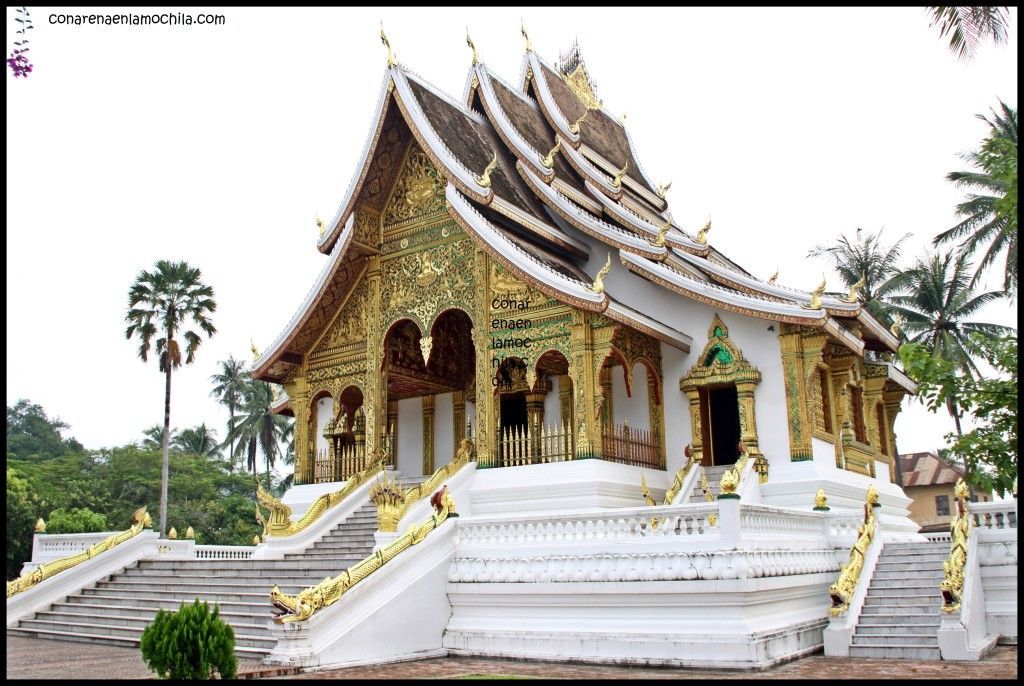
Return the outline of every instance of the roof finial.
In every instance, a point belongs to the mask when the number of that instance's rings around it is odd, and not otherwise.
[[[479,59],[477,51],[471,38],[467,26],[466,29],[466,41],[467,45],[471,48],[472,52],[472,66],[479,64]]]
[[[664,199],[668,191],[672,185],[672,181],[667,182],[669,183],[663,184],[659,184],[656,188],[656,193],[660,199]]]
[[[823,273],[823,279],[820,285],[811,292],[811,300],[809,306],[810,309],[821,309],[821,297],[825,290],[826,286],[826,280]]]
[[[484,188],[489,188],[491,184],[490,175],[496,169],[498,156],[496,151],[494,151],[492,159],[483,172],[481,176],[476,179],[477,183]]]
[[[590,110],[586,108],[582,116],[569,126],[570,132],[574,134],[579,134],[580,130],[580,126],[583,121],[588,115]]]
[[[253,363],[257,362],[260,357],[259,351],[251,339],[251,351],[253,355]]]
[[[866,283],[866,275],[862,275],[860,279],[850,287],[849,291],[845,299],[848,302],[852,303],[858,301],[858,293],[863,288]]]
[[[666,220],[664,225],[660,227],[656,238],[652,242],[653,246],[660,247],[664,246],[667,232],[671,226],[671,218]]]
[[[710,217],[705,225],[698,233],[694,241],[701,244],[707,244],[707,238],[706,234],[711,230],[711,220]]]
[[[542,161],[544,165],[549,168],[553,168],[555,155],[560,151],[561,143],[561,138],[557,138],[555,145],[543,159]]]
[[[770,277],[769,278],[767,282],[769,284],[775,284],[776,281],[779,275],[779,271],[778,268],[777,268],[774,274]]]
[[[526,52],[532,52],[534,51],[533,47],[522,20],[521,21],[521,33],[526,42]]]
[[[321,218],[317,215],[315,218],[315,223],[319,230],[319,234],[322,238],[325,232],[325,226]]]
[[[387,49],[387,65],[389,68],[398,64],[397,59],[396,59],[390,43],[384,32],[382,23],[381,22],[380,37],[382,42]]]
[[[623,112],[620,116],[618,121],[620,125],[624,126],[627,118],[627,116],[626,112]]]
[[[597,294],[600,294],[604,292],[604,288],[603,281],[610,271],[611,267],[611,253],[609,250],[606,263],[597,274],[591,287],[591,291]]]
[[[893,317],[893,321],[891,326],[890,331],[895,337],[900,338],[901,327],[905,320],[901,315],[895,314]]]
[[[617,188],[621,187],[622,178],[624,177],[628,168],[628,161],[623,167],[623,168],[616,173],[611,183],[613,187]]]

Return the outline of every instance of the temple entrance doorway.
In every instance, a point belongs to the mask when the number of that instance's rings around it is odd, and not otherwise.
[[[736,385],[732,383],[699,390],[702,419],[702,442],[705,454],[710,456],[710,465],[733,465],[739,457],[738,446],[741,436],[738,396]]]
[[[500,396],[500,415],[502,434],[503,436],[506,429],[517,427],[525,428],[527,421],[527,413],[526,396],[525,392],[518,392],[504,394]]]

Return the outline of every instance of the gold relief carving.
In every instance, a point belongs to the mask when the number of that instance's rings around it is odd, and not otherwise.
[[[581,63],[570,73],[562,76],[565,83],[576,96],[584,107],[588,109],[601,109],[601,102],[597,99],[585,70]]]
[[[367,205],[362,205],[357,209],[355,217],[354,236],[356,240],[368,245],[376,247],[380,242],[380,213]]]
[[[432,338],[430,335],[421,337],[419,343],[425,366],[429,361],[432,345]]]
[[[341,310],[324,338],[314,351],[314,355],[318,356],[328,354],[344,346],[365,340],[366,322],[366,306],[367,284],[365,278],[357,285]]]
[[[444,190],[444,180],[430,162],[426,154],[414,143],[411,148],[391,196],[383,212],[383,224],[388,225],[432,213],[445,211]]]
[[[488,321],[489,309],[492,298],[491,289],[488,285],[489,269],[489,259],[483,248],[477,247],[473,249],[472,280],[476,286],[474,306],[472,310],[478,323],[472,330],[473,341],[476,350],[475,391],[475,413],[476,431],[474,436],[478,461],[482,465],[489,466],[496,443],[496,438],[490,430],[490,418],[495,404],[489,381],[491,377],[490,362],[488,355],[484,354],[490,343],[490,336],[484,322]],[[469,252],[468,245],[465,252]]]
[[[381,301],[385,303],[383,321],[389,323],[407,317],[415,320],[423,334],[429,334],[430,326],[436,316],[446,309],[457,307],[468,313],[473,312],[473,297],[474,289],[468,255],[472,254],[472,241],[460,233],[458,238],[418,253],[409,254],[387,260],[382,267]]]

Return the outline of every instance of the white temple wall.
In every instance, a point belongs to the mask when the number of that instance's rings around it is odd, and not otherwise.
[[[612,420],[614,424],[619,425],[626,423],[632,428],[646,430],[650,430],[649,407],[647,385],[647,368],[641,363],[635,363],[632,372],[631,396],[627,395],[622,366],[616,366],[611,369],[613,401],[612,406]]]
[[[678,379],[685,374],[691,364],[689,355],[678,349],[663,342],[661,344],[662,366],[665,382],[663,398],[665,425],[666,467],[669,474],[673,474],[681,468],[686,458],[683,451],[685,445],[691,441],[692,433],[691,420],[686,395],[678,390]]]
[[[454,414],[453,397],[451,393],[434,395],[434,423],[433,427],[434,445],[434,468],[437,469],[447,464],[451,459],[454,453],[454,431],[453,418]]]
[[[405,476],[416,476],[422,474],[422,438],[423,434],[422,417],[422,404],[420,397],[398,400],[398,422],[397,468]]]
[[[543,423],[548,426],[553,427],[560,427],[562,419],[561,414],[560,377],[550,377],[549,380],[551,389],[545,397],[543,408]]]
[[[334,399],[328,396],[318,400],[316,406],[317,425],[316,434],[316,450],[318,454],[329,449],[328,441],[324,438],[323,433],[328,422],[333,415],[334,405]]]

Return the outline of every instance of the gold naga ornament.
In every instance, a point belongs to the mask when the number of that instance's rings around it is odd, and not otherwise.
[[[258,545],[261,543],[260,536],[258,535],[254,535],[253,540],[253,545]]]
[[[399,520],[397,514],[400,507],[404,501],[405,491],[394,479],[389,479],[387,475],[382,475],[369,490],[369,499],[377,508],[378,531],[392,533],[396,531]]]
[[[590,290],[596,294],[600,294],[604,292],[604,278],[607,276],[611,269],[611,252],[609,251],[605,265],[601,269],[597,274]]]
[[[892,324],[890,327],[890,331],[895,337],[900,338],[902,325],[905,323],[905,319],[899,314],[894,314]]]
[[[669,489],[665,492],[663,503],[666,506],[670,505],[681,489],[684,482],[688,474],[694,463],[692,452],[692,447],[688,444],[684,449],[684,454],[686,458],[683,465],[676,473],[672,484]],[[641,495],[649,506],[657,506],[656,502],[650,494],[647,484],[643,475],[641,475]],[[650,524],[652,528],[658,526],[658,518],[652,518]]]
[[[971,525],[967,499],[969,491],[965,482],[961,477],[953,488],[956,499],[957,512],[951,522],[951,545],[949,557],[943,563],[944,578],[939,586],[943,601],[942,610],[946,613],[951,613],[961,608],[964,583],[968,543]]]
[[[435,511],[428,520],[409,528],[407,532],[388,545],[377,550],[358,563],[350,567],[334,578],[328,577],[318,584],[305,589],[295,596],[285,595],[276,584],[270,592],[270,602],[282,612],[274,617],[274,623],[281,623],[305,621],[318,611],[335,603],[351,588],[408,548],[423,541],[427,535],[451,517],[457,517],[454,501],[445,485],[430,498]]]
[[[666,194],[672,185],[672,181],[667,182],[669,183],[664,184],[660,184],[656,186],[655,191],[659,198],[665,199]]]
[[[739,458],[732,468],[725,470],[722,475],[720,483],[720,491],[718,499],[739,499],[740,497],[737,490],[750,454],[741,440],[737,446],[740,453]]]
[[[252,340],[251,341],[251,352],[253,356],[253,361],[254,365],[260,358],[260,353]]]
[[[480,63],[477,51],[473,42],[471,38],[467,26],[466,31],[466,42],[468,46],[472,52],[472,65],[474,66]]]
[[[858,295],[860,291],[866,284],[866,276],[862,276],[858,281],[851,286],[845,299],[846,302],[853,303],[858,301]]]
[[[319,236],[323,236],[326,229],[324,224],[322,220],[319,216],[315,216],[315,223],[318,228],[319,232]]]
[[[525,48],[526,52],[532,52],[534,51],[532,43],[528,35],[524,25],[521,22],[521,34],[525,40]]]
[[[549,168],[553,168],[555,156],[561,149],[561,139],[558,138],[555,145],[542,160],[543,165]]]
[[[390,67],[397,65],[398,63],[393,52],[391,45],[383,30],[383,26],[381,24],[380,35],[381,40],[387,51],[387,66]]]
[[[7,583],[7,598],[22,592],[61,572],[65,571],[102,553],[138,535],[143,529],[152,525],[152,521],[145,506],[137,509],[132,516],[132,525],[128,530],[114,534],[90,547],[84,551],[55,560],[41,564],[32,571],[17,578]]]
[[[700,230],[695,238],[695,242],[703,245],[707,243],[707,234],[711,229],[711,220],[709,219],[703,228]]]
[[[661,228],[660,226],[657,236],[650,243],[656,247],[664,247],[667,233],[671,227],[672,221],[670,217]]]
[[[491,187],[491,182],[490,177],[492,172],[496,169],[498,162],[498,156],[496,150],[493,154],[493,158],[484,170],[481,176],[476,179],[477,183],[482,187],[487,188]]]
[[[622,169],[617,171],[611,182],[611,185],[616,188],[620,188],[621,186],[622,180],[625,175],[628,168],[628,162],[624,164]]]
[[[772,276],[768,279],[767,283],[771,285],[775,284],[779,276],[779,270],[777,269]]]
[[[580,127],[582,123],[586,118],[589,114],[590,109],[586,109],[582,115],[574,122],[570,124],[569,129],[571,133],[578,135],[580,131]]]
[[[810,293],[810,303],[806,305],[800,305],[806,309],[821,309],[822,305],[821,299],[826,287],[826,280],[823,273],[823,279],[820,285]]]
[[[852,548],[848,562],[841,565],[839,579],[829,588],[828,592],[832,605],[829,611],[831,617],[837,617],[849,609],[849,604],[855,592],[864,563],[867,550],[874,536],[876,528],[876,523],[872,501],[871,485],[869,488],[864,509],[864,521],[859,525],[857,530],[858,536]],[[874,496],[877,500],[877,491]]]

